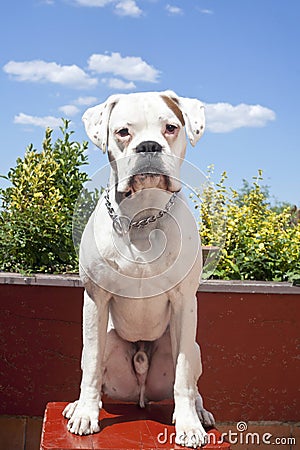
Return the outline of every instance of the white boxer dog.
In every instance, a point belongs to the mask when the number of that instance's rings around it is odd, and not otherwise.
[[[205,410],[196,384],[202,371],[200,352],[196,339],[197,310],[196,295],[202,270],[201,247],[197,227],[181,191],[180,168],[186,149],[186,134],[193,147],[205,131],[204,106],[199,100],[179,97],[172,91],[111,95],[105,103],[88,109],[82,118],[89,138],[108,155],[111,166],[109,185],[89,220],[82,237],[80,248],[80,274],[84,287],[82,377],[80,399],[66,407],[63,413],[68,420],[68,430],[80,436],[100,431],[98,419],[102,393],[119,400],[137,402],[143,408],[147,402],[175,398],[173,419],[176,429],[176,444],[194,448],[204,444],[207,436],[202,424],[209,426],[215,424],[212,414]]]

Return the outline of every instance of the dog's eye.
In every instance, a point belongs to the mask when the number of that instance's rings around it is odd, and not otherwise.
[[[118,129],[117,133],[120,137],[124,137],[129,136],[129,132],[128,128],[123,128],[119,130]]]
[[[166,131],[168,134],[172,134],[176,131],[177,127],[177,126],[169,124],[167,124],[166,127]]]

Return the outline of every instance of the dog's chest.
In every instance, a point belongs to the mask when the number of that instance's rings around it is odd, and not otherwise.
[[[192,215],[179,197],[172,209],[172,214],[165,214],[160,220],[137,228],[132,227],[129,233],[120,236],[113,230],[112,221],[103,204],[93,215],[89,221],[82,238],[80,256],[81,272],[101,288],[118,296],[128,298],[151,298],[169,291],[188,275],[195,264],[199,265],[200,246],[198,230]]]
[[[110,303],[110,312],[114,327],[120,336],[124,339],[133,342],[141,340],[147,340],[152,341],[157,339],[162,336],[169,323],[171,310],[167,294],[163,293],[155,297],[143,299],[144,298],[136,299],[114,296]]]
[[[175,230],[170,226],[172,233],[172,238],[170,238],[170,234],[166,231],[166,227],[148,227],[138,229],[133,229],[125,236],[114,236],[114,243],[115,249],[114,260],[122,270],[129,271],[129,273],[139,277],[155,275],[174,263],[179,252],[179,248],[178,244],[179,240]],[[168,220],[166,217],[164,225],[168,225]]]

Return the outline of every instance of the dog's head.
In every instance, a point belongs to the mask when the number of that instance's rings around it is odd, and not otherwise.
[[[159,188],[166,189],[172,192],[177,191],[181,188],[179,170],[186,151],[186,134],[190,142],[194,147],[203,134],[205,125],[204,106],[199,100],[179,97],[171,91],[154,92],[112,95],[104,103],[88,109],[83,116],[86,131],[89,137],[95,145],[101,148],[104,153],[107,149],[110,162],[114,173],[118,191],[125,193],[147,188]]]

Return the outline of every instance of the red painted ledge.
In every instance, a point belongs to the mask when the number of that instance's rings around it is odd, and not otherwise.
[[[77,436],[70,433],[66,430],[67,421],[62,415],[62,411],[67,404],[63,402],[56,403],[48,403],[45,413],[42,433],[40,450],[113,450],[182,450],[183,447],[176,445],[174,441],[175,432],[174,427],[171,423],[173,408],[172,402],[164,403],[155,403],[148,405],[145,409],[141,409],[137,406],[133,404],[115,403],[107,404],[100,414],[100,418],[101,432],[96,434],[87,436]],[[226,442],[222,442],[222,435],[215,429],[208,430],[209,438],[208,444],[202,448],[207,450],[218,449],[230,450],[230,444]]]
[[[300,295],[300,286],[295,286],[289,282],[273,282],[246,280],[242,281],[238,280],[215,280],[210,279],[206,280],[202,280],[198,288],[198,292],[212,292],[216,293],[220,292],[225,293],[250,293],[255,294],[261,293],[272,294],[279,294]],[[67,287],[82,288],[82,283],[78,274],[60,274],[62,275],[44,274],[22,275],[18,273],[0,272],[0,285],[19,285],[32,286]]]

